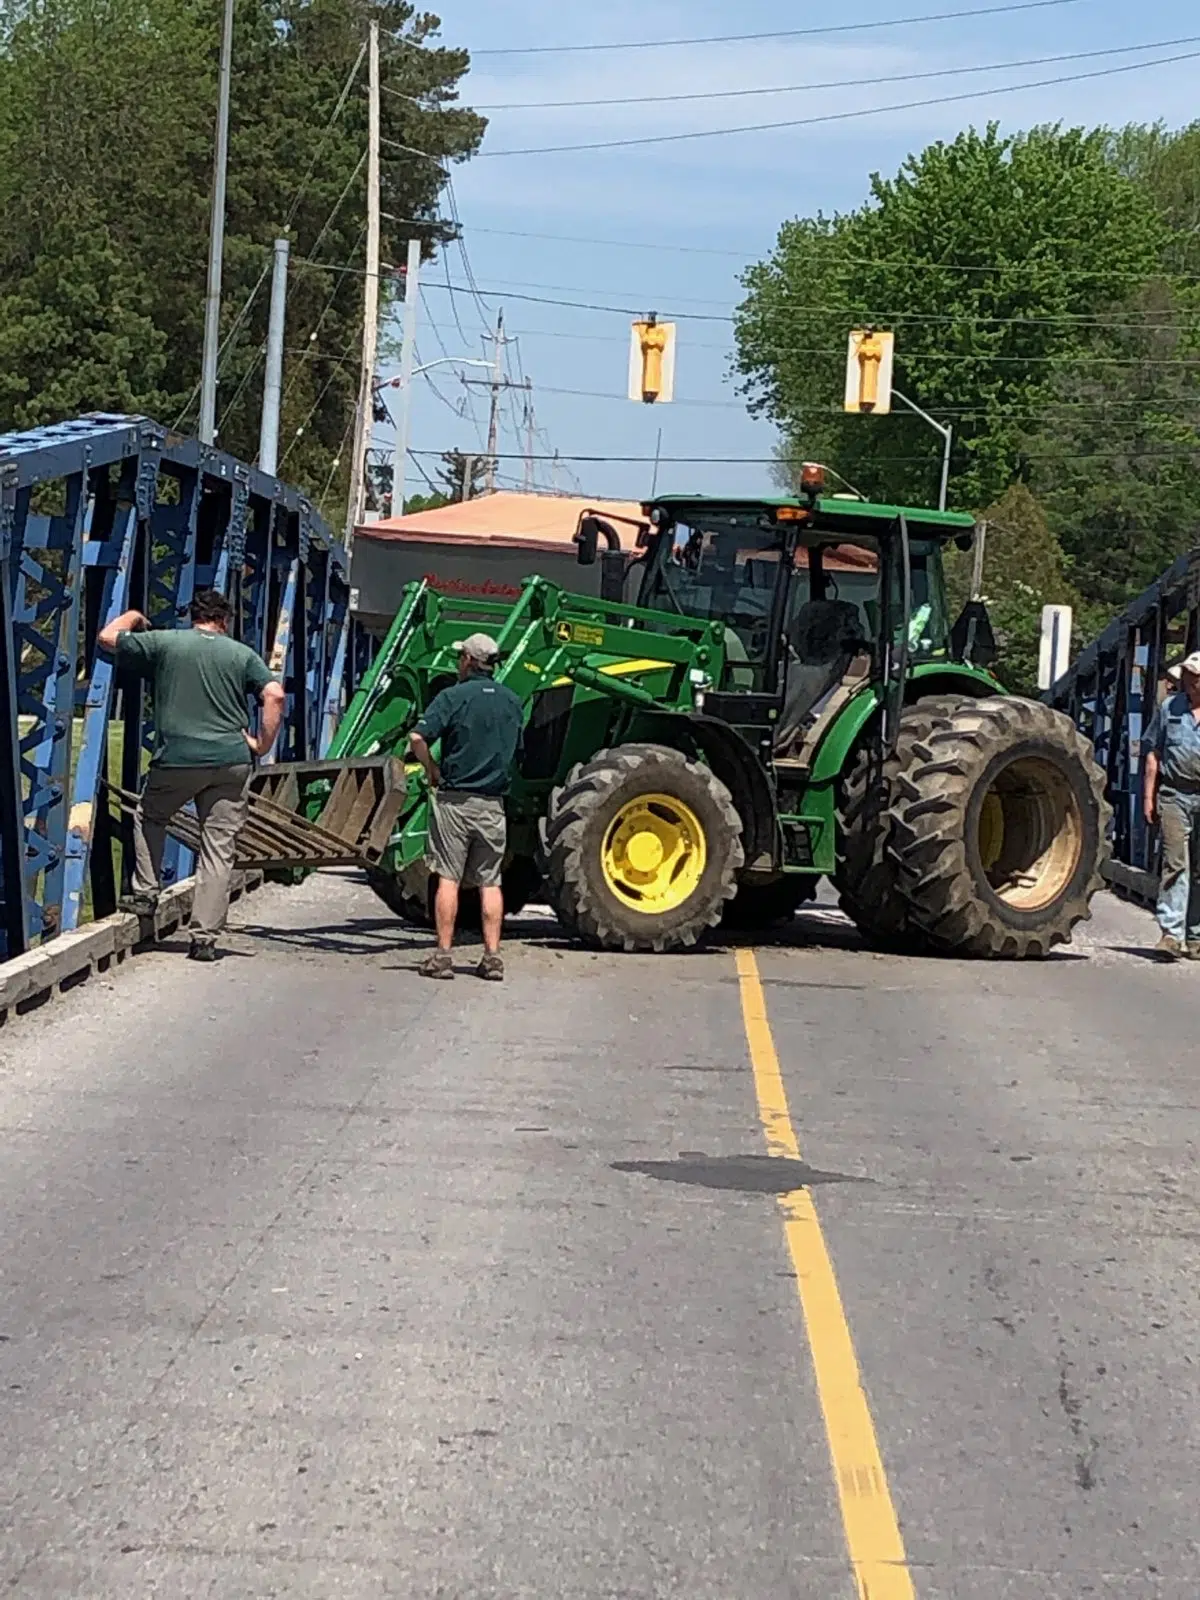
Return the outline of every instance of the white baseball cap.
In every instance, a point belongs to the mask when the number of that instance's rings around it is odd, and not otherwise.
[[[1166,677],[1172,682],[1179,683],[1184,675],[1200,678],[1200,651],[1194,651],[1181,661],[1167,669]]]
[[[467,636],[464,640],[455,642],[453,647],[457,652],[465,654],[473,661],[484,666],[490,666],[496,663],[500,655],[499,646],[493,637],[481,632],[477,632]]]

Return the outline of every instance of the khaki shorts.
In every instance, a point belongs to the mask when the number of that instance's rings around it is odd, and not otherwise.
[[[433,874],[468,887],[495,887],[501,884],[501,872],[506,846],[506,817],[503,799],[460,791],[437,790],[431,798],[426,863]]]

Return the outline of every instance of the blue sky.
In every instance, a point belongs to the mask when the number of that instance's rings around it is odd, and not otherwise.
[[[1200,35],[1200,12],[1184,0],[1083,0],[1008,14],[796,39],[589,54],[487,55],[486,50],[517,46],[676,38],[855,23],[996,4],[997,0],[853,0],[842,6],[743,0],[737,6],[709,0],[612,0],[604,7],[525,0],[445,0],[442,37],[474,52],[463,98],[477,107],[550,100],[571,102],[560,110],[492,110],[484,152],[807,117],[972,91],[973,99],[786,130],[597,152],[527,155],[486,154],[455,170],[455,188],[468,260],[486,305],[447,291],[443,263],[427,268],[417,351],[423,363],[443,354],[482,356],[483,317],[503,304],[508,329],[520,340],[506,351],[510,374],[532,379],[539,454],[652,457],[662,427],[660,489],[757,494],[770,486],[767,465],[717,465],[715,457],[770,458],[774,430],[748,416],[729,375],[730,326],[741,268],[769,252],[780,223],[791,216],[853,208],[863,200],[872,170],[891,174],[909,151],[995,118],[1008,130],[1052,120],[1085,125],[1159,119],[1178,126],[1199,115],[1197,59],[1007,95],[996,87],[1122,64],[1133,56],[962,75],[964,68],[1081,51],[1110,50]],[[646,408],[626,401],[629,317],[521,301],[518,294],[636,307],[680,318],[675,405]],[[480,448],[487,396],[443,366],[413,391],[413,449]],[[640,464],[537,464],[537,485],[639,499],[650,491],[652,467]],[[943,71],[944,79],[662,104],[654,96]],[[502,409],[502,451],[523,449],[519,397]],[[584,108],[578,100],[640,96],[638,104]],[[519,486],[522,464],[502,462],[502,487]],[[453,247],[447,260],[452,283],[464,282],[463,261]],[[1200,49],[1199,43],[1146,52],[1147,60]],[[670,457],[699,457],[703,465],[673,465]],[[456,414],[468,396],[476,420]],[[409,493],[425,487],[410,466]]]

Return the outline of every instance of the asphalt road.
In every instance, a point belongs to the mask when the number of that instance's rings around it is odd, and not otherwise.
[[[38,1600],[220,1597],[689,1600],[1079,1600],[1193,1600],[1200,1589],[1200,1313],[1197,1299],[1200,967],[1162,968],[1147,960],[1148,918],[1105,901],[1085,943],[1057,959],[1021,967],[894,959],[864,953],[835,913],[810,911],[781,944],[668,958],[601,958],[562,946],[552,925],[523,923],[505,986],[423,983],[412,971],[420,947],[355,883],[327,878],[246,902],[226,960],[201,968],[159,951],[0,1032],[0,1587]],[[859,1568],[844,1513],[857,1491],[837,1430],[863,1394],[838,1382],[842,1333],[852,1338],[903,1555],[891,1568]],[[759,1104],[786,1093],[800,1158],[769,1158]],[[744,1013],[760,980],[767,1014],[752,1056]],[[817,1255],[826,1245],[841,1299],[820,1303]]]

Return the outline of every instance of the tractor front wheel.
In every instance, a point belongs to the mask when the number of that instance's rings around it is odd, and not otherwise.
[[[368,869],[367,876],[368,886],[402,921],[428,930],[434,927],[433,904],[436,882],[423,861],[417,861],[398,877],[380,868]],[[504,868],[502,885],[506,917],[515,916],[540,893],[541,877],[535,862],[528,857],[515,857]],[[458,926],[466,931],[478,932],[481,927],[480,895],[476,889],[463,889],[460,895]]]
[[[740,820],[728,790],[708,768],[669,747],[642,743],[605,750],[571,772],[566,783],[552,794],[543,826],[543,855],[548,893],[564,928],[593,947],[629,951],[662,951],[689,947],[720,921],[726,903],[734,898],[743,857]]]

